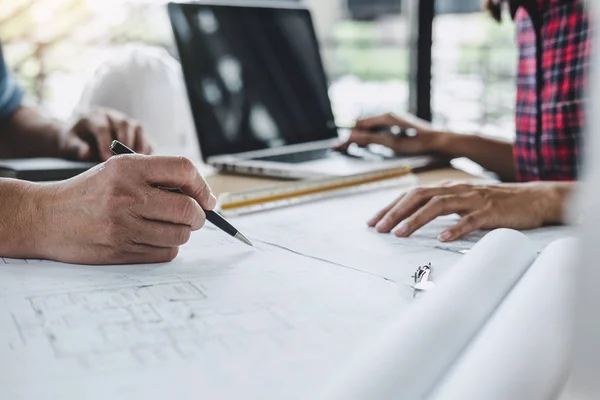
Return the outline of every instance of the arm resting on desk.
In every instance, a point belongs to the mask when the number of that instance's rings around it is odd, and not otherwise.
[[[438,139],[434,145],[434,152],[453,158],[466,157],[480,165],[484,168],[497,174],[503,182],[514,182],[516,178],[515,164],[513,154],[513,144],[505,141],[482,137],[477,135],[467,135],[438,132]]]
[[[355,143],[360,146],[366,146],[370,144],[379,144],[389,148],[399,155],[433,154],[449,158],[455,158],[466,157],[479,164],[486,169],[496,173],[503,181],[512,182],[516,180],[512,143],[474,135],[465,135],[435,130],[428,122],[409,115],[400,117],[393,114],[386,114],[381,116],[358,121],[349,138],[346,142],[336,148],[345,152],[350,144]],[[378,127],[395,125],[405,129],[414,129],[418,132],[416,136],[393,135],[388,133],[382,134],[372,134],[369,130]]]
[[[90,161],[105,161],[111,156],[110,145],[113,139],[117,139],[140,154],[148,154],[152,153],[152,148],[139,123],[116,111],[104,109],[96,109],[87,114],[70,128],[58,121],[43,115],[34,108],[26,107],[20,107],[8,118],[0,123],[0,158],[54,157]]]
[[[459,185],[418,188],[402,195],[367,223],[382,233],[393,231],[397,237],[407,237],[439,216],[458,214],[462,217],[456,225],[441,233],[439,237],[441,241],[454,241],[477,229],[511,228],[521,230],[537,228],[549,224],[562,224],[566,222],[565,207],[576,186],[575,182],[530,182],[532,183],[487,185],[457,184]]]
[[[61,138],[65,129],[59,122],[43,116],[33,108],[27,107],[21,107],[14,112],[10,117],[0,123],[0,158],[54,157],[58,157],[61,155],[59,150]]]
[[[137,155],[116,156],[72,179],[55,183],[41,184],[0,178],[0,257],[48,259],[78,264],[123,264],[165,262],[175,258],[179,247],[188,241],[192,232],[201,228],[206,220],[204,210],[213,210],[217,202],[209,187],[191,161],[178,157],[149,156]],[[160,190],[158,186],[178,188],[183,194]]]
[[[0,256],[16,258],[26,257],[31,258],[42,258],[42,251],[39,246],[40,238],[44,236],[42,208],[38,206],[43,201],[40,197],[40,186],[30,182],[7,179],[0,179]]]

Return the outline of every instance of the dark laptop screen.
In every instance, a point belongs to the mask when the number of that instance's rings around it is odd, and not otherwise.
[[[171,3],[168,8],[178,46],[203,157],[236,153],[332,138],[337,134],[327,90],[327,84],[310,15],[306,9]]]

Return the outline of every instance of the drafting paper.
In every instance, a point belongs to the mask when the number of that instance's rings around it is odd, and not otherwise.
[[[433,281],[439,281],[452,265],[488,232],[484,231],[477,231],[460,240],[450,243],[441,243],[437,237],[446,229],[456,224],[459,219],[456,215],[441,217],[419,230],[409,238],[398,238],[391,234],[379,234],[372,228],[368,228],[366,223],[374,214],[397,198],[402,189],[395,189],[337,199],[330,199],[308,204],[235,218],[235,225],[253,240],[275,243],[290,249],[351,267],[383,275],[393,280],[407,284],[412,284],[409,278],[417,265],[432,262],[433,266],[432,277]],[[546,245],[554,240],[569,236],[572,229],[565,227],[546,227],[530,231],[525,231],[524,235],[531,239],[537,252],[541,252]]]
[[[368,338],[365,347],[350,363],[324,392],[321,399],[422,399],[429,393],[458,358],[498,306],[529,267],[536,256],[535,246],[527,237],[516,231],[503,229],[494,231],[487,235],[466,255],[459,261],[439,284],[405,311],[398,313],[398,317],[377,336]]]
[[[254,250],[214,229],[206,229],[196,234],[174,263],[155,265],[91,267],[50,263],[0,266],[0,398],[13,400],[30,399],[240,399],[305,399],[326,383],[341,361],[395,313],[404,309],[412,302],[411,290],[397,285],[383,278],[291,253],[259,242]]]

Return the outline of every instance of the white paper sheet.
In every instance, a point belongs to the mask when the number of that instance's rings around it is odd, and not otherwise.
[[[0,399],[191,399],[208,398],[231,399],[299,399],[309,397],[315,389],[324,385],[340,361],[392,315],[408,306],[413,292],[379,277],[301,256],[260,243],[252,250],[212,228],[196,233],[175,262],[162,265],[95,267],[58,264],[0,266]]]
[[[452,270],[433,290],[396,318],[380,335],[367,339],[368,344],[322,395],[322,399],[422,399],[444,375],[494,311],[529,267],[536,256],[535,247],[522,233],[509,230],[495,230],[483,238]]]
[[[433,400],[475,399],[498,400],[513,399],[544,400],[555,399],[567,377],[571,356],[574,298],[576,251],[578,245],[576,239],[563,239],[548,246],[508,296],[475,339],[429,398]]]
[[[481,233],[447,247],[435,239],[452,217],[437,220],[410,239],[400,239],[368,229],[364,221],[398,194],[396,190],[321,202],[233,219],[233,223],[256,243],[255,251],[237,242],[209,225],[191,238],[174,263],[156,266],[82,267],[44,261],[0,259],[0,398],[29,399],[59,393],[61,398],[185,398],[211,397],[224,398],[305,398],[324,385],[352,351],[395,314],[402,313],[413,300],[412,275],[419,265],[432,262],[432,280],[439,284],[462,256],[462,250],[471,248]],[[550,229],[543,243],[564,232]],[[85,385],[72,385],[77,380],[85,381]]]
[[[437,239],[440,233],[458,222],[458,216],[441,217],[424,227],[409,238],[398,238],[390,234],[380,234],[365,224],[367,220],[397,197],[402,189],[394,189],[359,195],[341,199],[331,199],[309,204],[236,218],[232,220],[234,224],[253,240],[274,243],[296,251],[355,268],[385,276],[395,281],[410,284],[410,277],[417,265],[432,262],[433,266],[432,278],[437,281],[448,271],[450,266],[477,243],[488,232],[480,231],[474,232],[463,239],[452,243],[442,243]],[[534,242],[537,253],[541,251],[550,241],[569,236],[571,229],[566,227],[549,227],[523,232]]]

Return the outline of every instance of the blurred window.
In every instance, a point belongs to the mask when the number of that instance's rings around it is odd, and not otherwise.
[[[110,0],[0,0],[0,34],[7,60],[31,98],[59,117],[68,117],[79,101],[84,84],[101,62],[115,56],[126,43],[141,43],[163,47],[175,55],[170,25],[165,10],[165,1],[140,0],[134,1]],[[407,110],[409,62],[408,37],[408,22],[400,0],[304,0],[312,10],[330,83],[330,95],[338,124],[349,124],[361,117],[390,111],[403,112]],[[480,0],[437,0],[437,15],[434,26],[432,106],[435,124],[452,129],[487,132],[511,135],[513,131],[514,80],[516,61],[513,26],[506,22],[501,27],[480,11]]]

